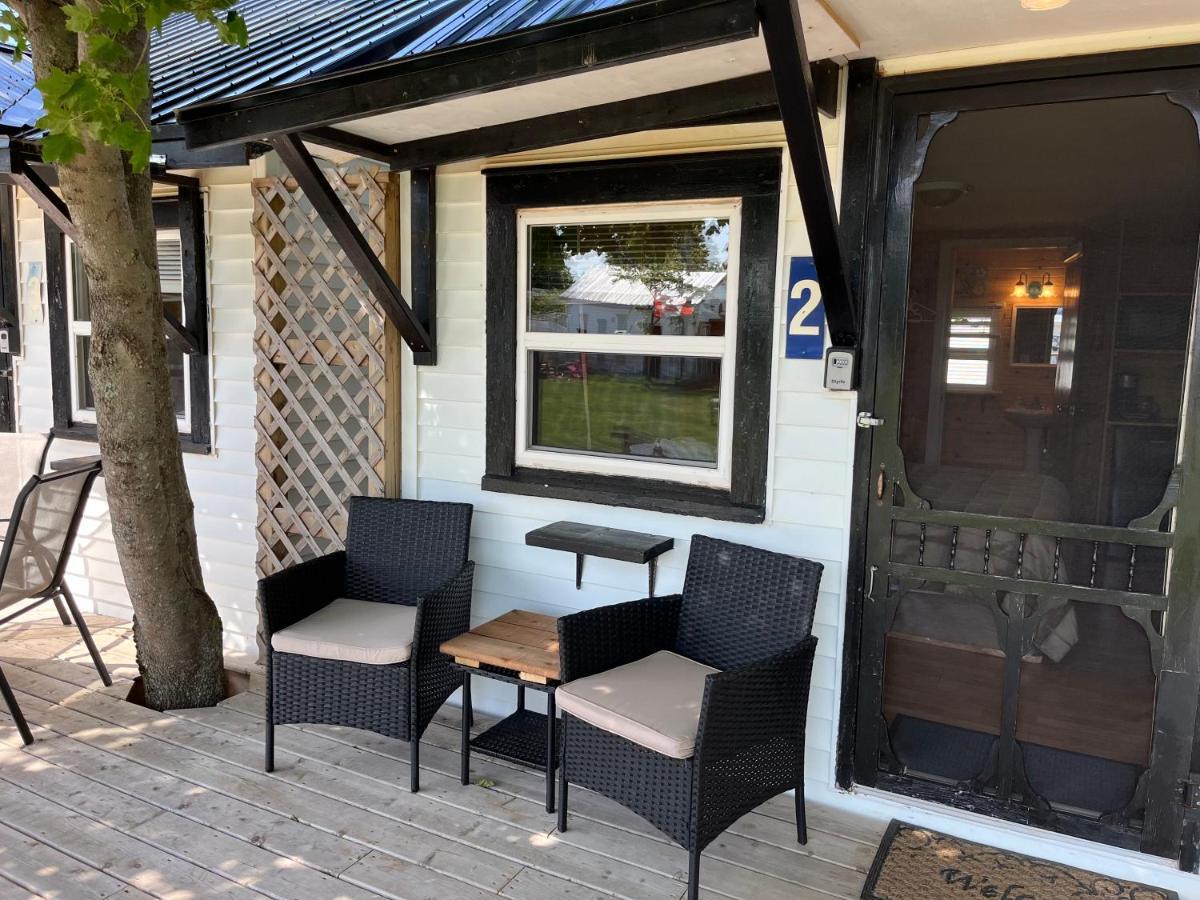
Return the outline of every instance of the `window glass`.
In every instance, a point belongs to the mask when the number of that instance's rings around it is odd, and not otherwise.
[[[987,388],[991,382],[992,351],[994,340],[994,312],[990,310],[964,310],[950,315],[949,324],[946,383],[952,386],[967,388]]]
[[[574,352],[533,352],[532,442],[534,446],[712,466],[717,463],[721,361],[696,357]]]
[[[73,337],[72,377],[74,397],[74,414],[82,421],[94,421],[94,399],[88,370],[91,336],[89,287],[81,253],[77,245],[69,242],[68,282],[71,330]],[[181,244],[178,232],[163,229],[157,236],[157,250],[164,312],[180,323],[186,321],[182,292],[182,261]],[[176,344],[167,342],[167,358],[173,407],[177,418],[187,420],[188,358]]]
[[[729,261],[730,220],[706,218],[686,221],[538,225],[530,228],[528,242],[528,325],[528,331],[603,334],[718,336],[725,334],[727,268]]]

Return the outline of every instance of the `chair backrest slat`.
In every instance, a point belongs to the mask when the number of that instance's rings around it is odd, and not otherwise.
[[[46,593],[57,586],[62,577],[84,506],[100,467],[98,463],[71,470],[32,476],[16,499],[0,556],[0,609]]]
[[[817,562],[697,535],[692,538],[682,600],[676,650],[697,661],[723,670],[755,662],[792,646],[810,634],[823,567]]]
[[[470,529],[473,507],[469,504],[381,498],[353,497],[349,501],[346,546],[346,592],[351,598],[414,605],[419,597],[437,588],[462,569],[468,560]]]

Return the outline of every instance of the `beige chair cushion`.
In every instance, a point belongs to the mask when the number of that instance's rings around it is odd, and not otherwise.
[[[416,606],[339,598],[306,618],[273,634],[271,643],[274,650],[305,656],[375,665],[384,665],[402,662],[410,657],[414,634]]]
[[[680,759],[690,758],[694,752],[706,676],[719,671],[669,651],[659,651],[642,659],[599,674],[570,682],[556,689],[556,700],[562,710],[590,724],[669,757]]]

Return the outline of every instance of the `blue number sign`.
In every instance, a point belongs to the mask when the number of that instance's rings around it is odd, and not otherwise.
[[[812,257],[794,257],[790,259],[787,311],[786,357],[800,359],[822,359],[824,352],[826,320],[820,287]]]

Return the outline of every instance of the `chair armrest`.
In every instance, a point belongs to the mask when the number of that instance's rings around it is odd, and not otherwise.
[[[637,660],[657,651],[674,648],[677,633],[682,596],[677,594],[656,598],[649,598],[590,609],[559,618],[558,627],[560,650],[561,680],[567,682],[611,669]]]
[[[257,595],[263,634],[268,641],[271,635],[301,620],[327,605],[343,592],[346,554],[343,550],[330,554],[303,562],[259,580]]]
[[[802,754],[811,675],[817,642],[816,636],[809,636],[798,644],[758,662],[707,676],[697,740],[697,754],[703,767],[734,757],[764,744],[781,741],[794,744]]]
[[[412,658],[418,667],[430,659],[440,658],[440,644],[469,630],[473,585],[474,561],[468,561],[457,573],[437,588],[418,599]]]

